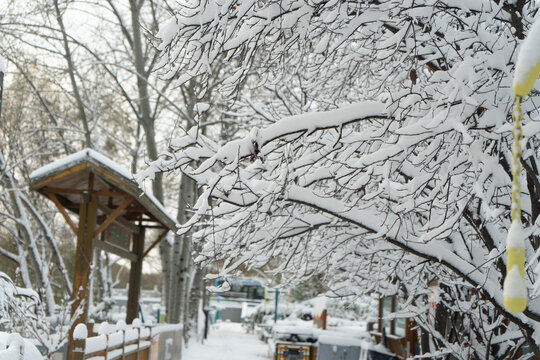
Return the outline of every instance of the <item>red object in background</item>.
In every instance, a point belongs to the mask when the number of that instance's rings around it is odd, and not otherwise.
[[[315,315],[314,316],[313,321],[315,326],[320,329],[326,330],[327,326],[327,311],[328,310],[324,309],[321,314]]]

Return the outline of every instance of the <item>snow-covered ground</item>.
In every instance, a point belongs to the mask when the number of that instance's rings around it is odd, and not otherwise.
[[[220,323],[212,326],[207,339],[204,344],[192,342],[188,348],[183,351],[182,360],[229,360],[233,359],[238,360],[266,360],[268,352],[268,345],[259,340],[256,335],[245,333],[240,323]]]

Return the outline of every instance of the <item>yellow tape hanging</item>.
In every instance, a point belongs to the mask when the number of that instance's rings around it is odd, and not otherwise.
[[[521,142],[523,134],[521,122],[523,118],[523,112],[521,108],[521,102],[530,92],[540,73],[540,49],[537,44],[540,36],[540,16],[529,30],[529,34],[521,45],[517,58],[513,84],[514,101],[515,105],[512,114],[514,120],[512,153],[513,157],[512,170],[512,202],[511,215],[512,223],[509,230],[506,243],[507,251],[507,272],[503,287],[504,305],[508,311],[515,314],[524,311],[527,305],[527,291],[524,278],[525,256],[525,237],[522,230],[520,201],[521,187],[519,177],[521,173],[521,157],[522,153]]]
[[[526,74],[520,81],[514,81],[514,100],[515,104],[512,114],[514,125],[512,132],[513,137],[512,156],[513,154],[512,173],[512,200],[511,215],[512,223],[509,230],[506,244],[507,248],[507,272],[503,288],[504,304],[506,309],[510,312],[514,314],[524,311],[527,305],[527,292],[524,279],[525,253],[524,239],[521,221],[521,208],[520,204],[521,184],[519,178],[521,171],[521,157],[522,153],[521,142],[523,133],[521,122],[523,118],[523,112],[521,108],[521,100],[528,95],[537,78],[540,74],[540,60]]]
[[[538,61],[526,74],[524,78],[514,82],[513,86],[514,98],[519,97],[522,99],[527,96],[530,92],[540,73],[540,61]]]
[[[512,200],[511,215],[512,223],[509,230],[506,244],[507,248],[507,274],[504,283],[503,291],[505,308],[510,312],[514,314],[521,312],[526,309],[527,301],[527,293],[524,278],[524,254],[525,250],[521,220],[521,211],[520,200],[521,186],[519,178],[521,171],[521,158],[522,150],[520,142],[522,137],[522,129],[521,122],[523,115],[520,105],[521,101],[521,96],[515,96],[515,105],[512,115],[514,120],[512,153],[513,157],[512,169]]]

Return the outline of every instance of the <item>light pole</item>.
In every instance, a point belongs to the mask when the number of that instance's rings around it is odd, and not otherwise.
[[[277,287],[275,290],[275,308],[274,321],[274,325],[277,322],[278,318],[278,312],[279,294],[279,290]]]
[[[5,69],[5,64],[2,56],[0,56],[0,118],[1,116],[2,102],[3,88],[3,84]]]

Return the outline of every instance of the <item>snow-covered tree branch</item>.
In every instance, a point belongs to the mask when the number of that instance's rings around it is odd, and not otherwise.
[[[505,235],[510,224],[510,192],[512,76],[517,50],[538,9],[534,2],[469,1],[458,5],[452,1],[319,2],[293,1],[235,1],[226,3],[201,1],[189,8],[183,6],[158,34],[162,73],[180,83],[196,77],[203,80],[219,54],[238,64],[236,74],[223,80],[222,91],[239,100],[237,116],[252,114],[269,124],[222,146],[194,130],[172,143],[171,151],[140,174],[140,179],[151,178],[157,173],[180,169],[204,188],[191,219],[182,226],[181,232],[196,226],[203,246],[197,261],[224,261],[220,276],[226,276],[241,266],[273,266],[275,271],[299,279],[323,272],[330,287],[344,295],[374,291],[384,294],[399,293],[408,297],[408,310],[415,313],[420,326],[431,330],[426,300],[428,283],[437,278],[443,303],[472,330],[458,339],[436,335],[436,345],[440,351],[449,350],[461,358],[504,358],[525,344],[539,357],[538,333],[540,324],[538,261],[536,253],[540,245],[539,213],[538,132],[537,90],[523,104],[525,114],[522,189],[523,223],[527,225],[526,278],[530,299],[527,311],[514,317],[502,307]],[[303,106],[291,111],[287,100],[277,107],[263,95],[279,100],[275,89],[291,89]],[[256,87],[252,96],[236,91],[241,83],[269,85]]]

